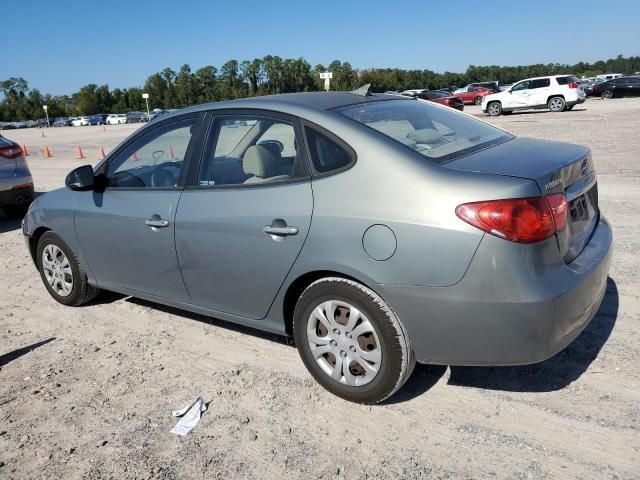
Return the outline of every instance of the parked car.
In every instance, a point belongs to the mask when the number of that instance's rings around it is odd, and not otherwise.
[[[22,223],[27,245],[47,290],[56,301],[69,306],[83,305],[104,289],[293,337],[304,364],[319,383],[338,396],[355,402],[375,403],[390,397],[409,378],[415,362],[451,365],[509,365],[539,362],[562,350],[577,337],[595,315],[605,293],[612,248],[612,231],[598,204],[594,161],[588,148],[515,136],[450,108],[396,95],[372,94],[363,87],[354,92],[316,92],[279,95],[207,104],[170,114],[137,130],[94,168],[85,164],[68,174],[65,187],[38,197]]]
[[[445,91],[436,91],[424,90],[417,93],[411,94],[407,94],[404,92],[402,92],[403,95],[410,96],[414,97],[420,100],[433,102],[448,106],[456,109],[462,111],[464,110],[464,105],[462,101],[457,97],[449,94]]]
[[[500,86],[500,82],[496,81],[492,81],[490,82],[480,82],[468,84],[467,87],[477,87],[484,88],[490,90],[494,93],[497,93],[501,91]]]
[[[629,76],[625,77],[621,77],[597,84],[592,85],[591,94],[599,96],[603,99],[610,99],[615,97],[636,96],[640,96],[640,76]]]
[[[28,125],[28,121],[24,120],[20,120],[12,122],[13,127],[16,129],[28,128],[29,124]]]
[[[453,95],[457,97],[465,104],[471,104],[480,105],[484,96],[490,95],[494,91],[481,87],[477,87],[470,86],[454,91]]]
[[[50,120],[46,118],[41,118],[36,121],[37,125],[35,125],[39,128],[47,127],[51,126],[53,122]]]
[[[79,116],[81,117],[76,117],[71,120],[71,125],[75,127],[82,126],[86,126],[90,125],[90,122],[88,117],[84,116]]]
[[[128,112],[126,115],[126,123],[142,123],[148,121],[147,114],[142,112],[132,111],[134,112]]]
[[[16,143],[0,135],[0,207],[8,217],[20,217],[24,215],[34,196],[34,190],[32,176],[26,161],[22,153],[21,147]]]
[[[104,125],[106,124],[107,114],[95,114],[88,117],[88,122],[89,120],[90,125]]]
[[[587,97],[581,88],[577,77],[570,75],[556,75],[554,76],[538,77],[523,80],[514,84],[509,90],[484,97],[481,105],[482,111],[492,116],[497,116],[503,113],[507,114],[517,110],[528,109],[542,109],[547,108],[554,113],[572,109],[575,105],[583,103]]]
[[[127,122],[127,119],[125,114],[109,114],[106,119],[106,123],[110,125],[123,124]]]
[[[72,122],[70,118],[66,117],[57,117],[53,122],[53,127],[58,127],[71,126]]]

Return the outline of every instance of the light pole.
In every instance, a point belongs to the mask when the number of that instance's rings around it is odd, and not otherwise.
[[[149,94],[147,93],[143,93],[142,96],[143,100],[144,98],[146,102],[147,114],[147,121],[151,120],[150,119],[149,102]]]
[[[43,109],[45,113],[47,121],[47,127],[49,127],[50,126],[48,114],[48,105],[43,105]]]

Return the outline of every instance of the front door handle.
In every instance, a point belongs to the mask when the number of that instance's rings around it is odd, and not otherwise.
[[[266,226],[262,229],[264,233],[277,236],[284,236],[297,235],[299,231],[297,227],[289,226],[277,227],[279,226]]]
[[[167,220],[161,219],[159,215],[155,214],[151,217],[151,218],[145,221],[145,224],[150,227],[155,228],[164,228],[169,226],[169,221]]]

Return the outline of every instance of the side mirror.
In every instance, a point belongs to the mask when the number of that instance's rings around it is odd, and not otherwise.
[[[68,188],[74,191],[83,191],[94,190],[96,183],[93,169],[91,165],[84,165],[73,170],[66,176],[65,184]]]

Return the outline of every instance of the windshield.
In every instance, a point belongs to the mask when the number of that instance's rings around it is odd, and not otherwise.
[[[514,138],[507,133],[483,122],[478,121],[447,107],[446,108],[423,102],[407,100],[392,100],[365,103],[338,109],[343,115],[378,131],[412,149],[437,163],[441,163]]]

